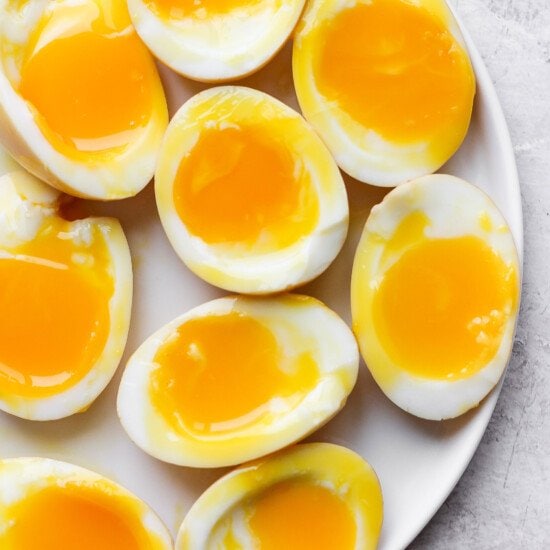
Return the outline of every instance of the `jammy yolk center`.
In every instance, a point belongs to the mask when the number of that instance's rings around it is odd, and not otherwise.
[[[353,550],[356,546],[356,528],[353,516],[345,502],[327,488],[302,481],[291,481],[278,484],[261,495],[252,505],[253,509],[249,524],[255,537],[259,542],[262,550],[335,550]]]
[[[83,151],[99,151],[127,144],[129,140],[128,133],[147,124],[152,113],[153,103],[154,62],[134,31],[109,36],[90,30],[69,36],[53,39],[31,55],[23,65],[21,74],[20,95],[35,107],[40,117],[38,122],[47,128],[46,135],[52,132],[62,144]]]
[[[410,248],[387,270],[374,296],[373,311],[376,331],[386,352],[398,366],[417,376],[434,379],[465,378],[480,370],[493,358],[499,348],[505,327],[516,305],[518,286],[517,274],[482,239],[472,236],[444,239],[426,239]]]
[[[225,243],[240,243],[252,246],[256,249],[288,246],[312,231],[318,221],[319,209],[317,197],[309,178],[299,166],[288,149],[265,129],[259,125],[203,130],[196,144],[188,155],[182,161],[174,183],[173,195],[178,214],[191,233],[210,244]]]
[[[321,46],[314,71],[319,92],[332,101],[337,101],[341,108],[364,127],[373,130],[390,141],[404,143],[420,141],[432,138],[449,127],[457,129],[457,133],[465,132],[470,116],[475,88],[474,76],[466,53],[443,23],[425,8],[407,0],[375,0],[343,10],[327,23],[321,26],[316,39]]]
[[[93,255],[94,269],[77,266],[72,260],[72,253],[84,252],[71,246],[72,241],[58,238],[58,232],[64,229],[54,223],[46,228],[36,240],[20,248],[12,256],[0,259],[0,367],[0,394],[33,397],[50,395],[68,388],[86,376],[99,357],[106,343],[110,326],[109,301],[113,291],[113,282],[106,270],[107,253],[105,244],[96,243],[84,253]]]
[[[172,18],[176,19],[191,16],[198,15],[202,12],[208,15],[225,15],[237,9],[256,5],[263,0],[145,0],[146,5],[155,13],[167,19]]]
[[[274,396],[287,397],[306,392],[314,386],[318,377],[318,366],[308,353],[297,357],[290,362],[288,373],[281,369],[283,354],[272,332],[263,324],[251,317],[233,312],[225,315],[203,317],[190,320],[181,325],[176,333],[160,347],[154,359],[158,365],[151,375],[151,398],[154,406],[176,429],[185,428],[200,431],[218,431],[252,421],[265,412],[265,407]]]
[[[138,518],[129,510],[125,509],[125,502],[116,500],[107,493],[88,487],[69,485],[64,487],[50,487],[28,497],[8,511],[12,524],[4,534],[0,536],[0,545],[3,550],[109,550],[142,550],[151,548],[147,541],[146,533]]]

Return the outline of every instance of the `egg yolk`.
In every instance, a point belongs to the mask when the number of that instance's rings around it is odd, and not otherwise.
[[[373,319],[377,335],[390,358],[401,368],[417,376],[433,379],[458,379],[468,377],[480,370],[494,357],[499,348],[504,330],[516,302],[518,289],[517,275],[513,267],[508,266],[481,238],[471,236],[443,239],[424,239],[410,247],[384,274],[381,283],[375,292],[373,304]]]
[[[74,385],[86,375],[99,357],[107,340],[110,326],[109,301],[113,293],[113,281],[108,271],[109,261],[108,251],[101,236],[94,234],[93,245],[77,245],[68,237],[67,221],[55,219],[47,222],[34,240],[14,250],[12,255],[0,257],[0,360],[0,395],[7,396],[42,397],[58,393]]]
[[[164,18],[180,19],[185,17],[194,16],[200,17],[206,15],[226,15],[237,9],[250,7],[259,4],[263,0],[145,0],[145,4],[155,13]]]
[[[3,550],[84,550],[153,550],[138,515],[131,508],[132,503],[127,503],[123,499],[111,496],[107,490],[103,491],[89,487],[69,484],[65,486],[55,486],[49,487],[27,497],[8,511],[10,526],[0,537],[0,545]]]
[[[150,394],[153,405],[175,429],[192,429],[196,431],[222,431],[250,423],[269,413],[269,402],[273,397],[296,398],[313,388],[318,378],[318,367],[312,356],[306,353],[286,360],[273,334],[266,326],[249,316],[232,312],[224,315],[214,315],[189,320],[180,326],[176,333],[159,348],[154,360],[158,366],[151,374]]]
[[[321,25],[317,39],[320,50],[314,70],[318,89],[329,101],[334,101],[357,122],[393,142],[404,143],[435,139],[441,133],[453,128],[459,138],[467,131],[475,89],[475,81],[467,54],[441,20],[417,3],[404,0],[374,0],[344,9],[328,22]]]
[[[261,125],[204,129],[190,153],[183,159],[174,182],[173,197],[178,214],[191,233],[209,244],[236,243],[254,247],[258,251],[289,246],[312,231],[318,221],[319,211],[318,200],[308,175],[299,160],[295,158],[282,141],[269,134],[268,129]]]
[[[356,548],[356,528],[353,515],[345,502],[329,489],[304,481],[287,481],[276,485],[266,491],[254,501],[252,514],[249,521],[250,527],[262,550],[351,550]]]
[[[95,152],[123,146],[129,143],[132,132],[147,124],[152,114],[154,84],[156,80],[156,71],[152,58],[131,27],[124,30],[104,29],[96,21],[87,28],[79,28],[72,34],[55,36],[41,46],[42,37],[54,33],[57,27],[46,22],[44,27],[37,32],[36,42],[22,65],[19,92],[36,110],[38,123],[52,145],[63,152]]]

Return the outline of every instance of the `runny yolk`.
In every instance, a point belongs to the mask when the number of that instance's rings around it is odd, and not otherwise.
[[[272,398],[299,396],[313,388],[318,377],[318,367],[312,356],[305,353],[287,361],[272,332],[263,324],[249,316],[233,312],[223,315],[214,315],[190,320],[181,325],[175,334],[160,347],[154,359],[158,366],[151,374],[151,399],[154,406],[175,429],[191,429],[197,431],[220,431],[233,428],[253,421],[269,412],[265,409]]]
[[[278,484],[266,491],[253,502],[249,525],[262,550],[351,550],[356,548],[356,528],[354,518],[350,510],[343,500],[327,488],[304,481],[286,481]]]
[[[176,19],[190,16],[209,15],[225,15],[237,9],[253,6],[261,2],[263,0],[145,0],[145,4],[156,14],[166,19],[171,18]]]
[[[13,251],[13,255],[0,258],[0,396],[41,397],[58,393],[74,385],[86,375],[99,357],[105,345],[110,330],[109,301],[113,291],[113,282],[108,270],[108,250],[101,237],[95,234],[92,246],[77,245],[70,239],[64,238],[66,221],[52,220],[46,224],[35,239]]]
[[[11,526],[0,537],[0,547],[4,550],[111,550],[131,550],[152,549],[151,544],[137,514],[125,500],[111,496],[108,492],[90,487],[75,485],[67,485],[63,487],[52,486],[44,489],[26,498],[8,511]]]
[[[112,36],[89,29],[69,36],[55,38],[33,52],[23,64],[19,91],[22,97],[32,104],[39,114],[38,121],[47,138],[57,149],[88,152],[105,150],[126,145],[130,140],[130,133],[146,124],[151,116],[153,104],[153,85],[156,80],[154,62],[135,32],[116,33],[111,31]]]
[[[442,22],[425,8],[407,0],[374,0],[345,9],[321,27],[317,39],[321,48],[315,69],[315,77],[319,91],[331,101],[337,101],[341,108],[364,127],[372,129],[389,141],[403,143],[416,142],[435,138],[443,131],[462,138],[468,126],[475,89],[475,81],[467,54]]]
[[[443,239],[424,239],[407,250],[386,272],[374,296],[373,312],[376,331],[386,352],[399,367],[417,376],[433,379],[466,378],[480,370],[494,357],[500,345],[505,327],[516,305],[518,285],[516,270],[508,266],[482,239],[471,236]]]
[[[317,222],[319,213],[318,200],[308,176],[285,145],[260,125],[250,126],[204,129],[189,155],[182,160],[174,184],[173,196],[178,214],[191,233],[210,244],[225,243],[239,243],[254,247],[257,251],[290,245],[313,230]]]

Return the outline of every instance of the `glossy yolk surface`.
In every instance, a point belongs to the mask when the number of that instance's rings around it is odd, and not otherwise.
[[[0,546],[5,550],[138,550],[153,548],[148,543],[145,531],[131,505],[120,498],[113,498],[108,493],[89,487],[68,484],[66,487],[50,487],[35,493],[13,507],[8,513],[13,524],[4,535],[0,535]]]
[[[246,8],[261,3],[263,0],[145,0],[145,4],[155,13],[165,18],[172,18],[177,19],[191,16],[216,15],[224,15],[240,8]]]
[[[475,88],[475,82],[467,55],[443,23],[424,8],[406,0],[375,0],[370,3],[360,4],[343,10],[330,21],[321,26],[317,40],[320,48],[315,74],[318,89],[327,99],[337,101],[341,108],[364,127],[374,130],[389,141],[405,143],[428,139],[449,127],[455,129],[459,135],[468,124]]]
[[[472,236],[444,239],[424,239],[407,250],[386,272],[374,296],[373,313],[376,331],[384,348],[392,360],[401,368],[421,377],[436,379],[465,378],[480,370],[493,358],[499,348],[504,329],[517,299],[517,275],[483,240]]]
[[[13,251],[13,256],[0,259],[0,369],[0,394],[4,396],[13,395],[36,397],[55,394],[72,386],[85,376],[101,354],[108,336],[110,327],[109,300],[113,292],[113,282],[108,272],[109,260],[108,250],[101,237],[94,234],[94,242],[91,246],[77,245],[70,239],[64,238],[68,229],[65,221],[56,219],[47,222],[35,239]]]
[[[217,431],[231,428],[253,421],[266,412],[266,407],[271,398],[278,396],[287,397],[305,393],[315,385],[318,377],[318,368],[313,358],[307,353],[294,358],[287,364],[288,374],[281,369],[284,359],[283,354],[273,334],[267,327],[251,317],[233,312],[225,315],[203,317],[190,320],[180,326],[176,334],[160,347],[154,359],[158,366],[151,374],[151,399],[154,406],[176,429],[185,428],[200,431]]]
[[[344,501],[327,488],[302,481],[290,481],[280,483],[266,491],[254,502],[249,524],[262,550],[335,550],[351,550],[355,548],[356,528],[353,515]]]
[[[125,145],[129,142],[131,132],[145,125],[150,119],[153,103],[153,87],[156,77],[154,64],[149,53],[134,32],[117,32],[112,29],[101,32],[93,26],[70,35],[54,38],[40,47],[35,47],[21,67],[20,95],[33,105],[39,116],[38,122],[49,140],[56,148],[83,151],[100,151]],[[47,24],[36,40],[48,29]]]
[[[318,221],[319,209],[317,197],[307,175],[284,144],[269,134],[269,128],[258,125],[215,129],[204,129],[192,151],[181,163],[174,185],[174,200],[178,214],[190,232],[208,243],[241,243],[252,246],[257,250],[288,246],[312,231]]]

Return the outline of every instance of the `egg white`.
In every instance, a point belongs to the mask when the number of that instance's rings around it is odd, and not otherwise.
[[[237,464],[272,452],[300,439],[322,426],[342,408],[356,381],[359,358],[356,342],[349,328],[335,313],[313,298],[295,295],[268,298],[227,297],[208,302],[191,310],[175,319],[160,329],[142,344],[129,360],[123,375],[118,393],[117,410],[123,426],[132,440],[147,453],[165,462],[192,467],[219,467]],[[238,312],[252,317],[270,329],[286,356],[295,357],[302,353],[312,353],[320,373],[316,385],[295,404],[281,396],[270,400],[268,412],[274,416],[267,421],[263,416],[247,424],[222,431],[205,434],[190,430],[186,432],[175,430],[152,404],[149,391],[151,373],[157,368],[154,358],[160,346],[186,321],[206,316]]]
[[[161,221],[168,237],[177,254],[194,273],[211,284],[235,292],[251,294],[265,294],[286,290],[308,282],[324,271],[334,259],[343,245],[348,230],[348,206],[346,190],[340,172],[326,148],[300,115],[287,106],[264,93],[244,87],[217,87],[200,93],[185,103],[172,119],[164,140],[155,178],[156,199]],[[287,120],[293,136],[298,135],[300,139],[289,140],[288,147],[301,161],[311,177],[311,182],[319,201],[319,215],[317,224],[311,232],[285,248],[260,253],[253,250],[245,252],[229,244],[212,245],[191,234],[177,213],[173,196],[173,185],[181,160],[194,146],[202,130],[212,124],[238,124],[242,122],[265,123],[268,129],[270,120]],[[229,104],[231,112],[220,117],[218,110],[227,109]]]
[[[216,14],[199,18],[190,16],[179,19],[164,19],[153,12],[143,0],[127,0],[133,22],[142,39],[159,59],[178,73],[195,80],[211,82],[218,82],[238,79],[256,71],[266,64],[282,47],[289,37],[297,22],[305,4],[305,0],[293,0],[281,2],[280,0],[263,0],[256,5],[240,7],[226,14]]]
[[[349,507],[354,517],[356,528],[356,550],[376,550],[382,522],[382,494],[376,474],[369,464],[353,451],[340,446],[327,443],[309,443],[295,446],[260,460],[241,466],[223,477],[206,490],[189,511],[180,528],[176,542],[176,550],[202,550],[206,548],[218,548],[228,529],[243,548],[251,549],[257,547],[248,527],[242,508],[273,486],[284,481],[300,481],[319,484],[339,495]]]
[[[506,367],[512,348],[520,298],[515,296],[516,305],[507,319],[499,347],[494,357],[478,371],[466,378],[451,380],[435,380],[414,375],[402,369],[390,359],[377,336],[370,308],[365,302],[365,296],[371,301],[373,290],[386,271],[404,251],[398,251],[399,256],[380,264],[386,241],[391,237],[401,221],[409,214],[420,210],[431,222],[425,230],[426,237],[436,239],[454,238],[464,236],[474,236],[483,240],[508,265],[513,267],[519,279],[521,273],[515,242],[505,219],[492,201],[483,191],[461,179],[447,175],[436,174],[414,180],[395,189],[386,196],[382,203],[374,207],[366,223],[354,260],[351,297],[353,328],[358,340],[361,353],[373,377],[387,397],[404,410],[421,418],[436,420],[456,417],[477,406],[498,382]],[[480,221],[481,215],[489,223],[484,227]]]
[[[339,167],[345,172],[359,181],[382,187],[392,187],[409,180],[435,172],[446,161],[434,163],[424,142],[405,144],[394,143],[384,138],[372,129],[368,129],[354,119],[334,102],[327,100],[318,90],[313,69],[315,62],[313,38],[317,30],[326,22],[332,19],[345,9],[361,4],[368,4],[370,0],[310,0],[295,33],[293,51],[293,74],[297,97],[304,117],[317,131],[333,155]],[[467,51],[466,45],[456,20],[444,0],[419,0],[412,3],[422,5],[444,22],[457,42]]]
[[[112,378],[123,354],[129,327],[132,298],[132,271],[130,253],[124,233],[118,221],[111,218],[88,218],[71,222],[69,234],[73,242],[88,242],[94,235],[93,229],[97,228],[106,245],[110,259],[109,273],[113,280],[114,290],[109,302],[110,326],[108,338],[100,355],[95,363],[81,380],[63,391],[46,397],[27,397],[12,395],[0,395],[0,410],[30,420],[50,420],[62,418],[84,410],[96,399]],[[34,239],[46,219],[57,215],[60,193],[23,171],[10,173],[0,178],[0,253],[9,258],[12,249]]]
[[[160,80],[154,82],[154,106],[150,120],[144,127],[135,131],[132,142],[106,159],[91,158],[85,161],[65,155],[52,145],[36,122],[34,108],[20,96],[14,84],[20,81],[20,60],[14,46],[21,48],[29,41],[35,28],[54,6],[72,7],[80,5],[93,11],[99,5],[108,11],[111,0],[35,0],[23,3],[9,0],[0,0],[0,102],[0,142],[22,166],[37,177],[64,192],[79,197],[101,200],[121,199],[137,194],[152,178],[162,137],[168,122],[167,108]],[[134,32],[130,24],[123,32]]]
[[[151,544],[155,543],[155,550],[171,550],[173,546],[169,532],[157,515],[140,499],[118,484],[94,472],[69,463],[43,458],[15,458],[0,460],[0,536],[11,526],[7,515],[11,507],[23,501],[29,496],[49,487],[63,487],[68,483],[86,487],[96,487],[103,492],[107,492],[112,499],[122,499],[129,501],[151,540]]]

